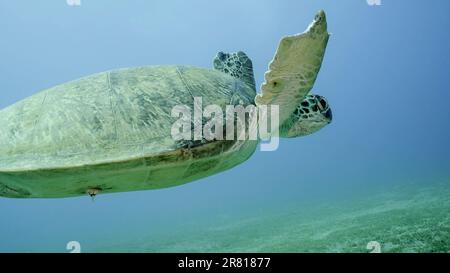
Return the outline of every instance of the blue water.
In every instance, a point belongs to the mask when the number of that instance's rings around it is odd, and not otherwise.
[[[250,160],[229,171],[178,187],[160,190],[99,195],[93,203],[89,197],[58,199],[0,199],[0,251],[41,251],[66,252],[67,241],[79,241],[84,251],[366,251],[366,241],[379,240],[386,251],[450,251],[450,130],[449,55],[450,37],[449,1],[396,1],[382,0],[382,6],[369,6],[365,0],[341,1],[317,0],[267,1],[131,1],[81,0],[81,6],[70,6],[64,1],[17,1],[0,1],[0,109],[42,90],[90,74],[116,68],[155,64],[187,64],[211,68],[213,58],[218,51],[244,51],[252,58],[257,86],[262,83],[264,74],[281,37],[303,31],[320,8],[325,10],[331,35],[323,65],[313,91],[326,97],[333,108],[333,123],[313,135],[294,139],[283,139],[275,152],[256,152]],[[395,234],[407,234],[407,240]],[[404,226],[405,233],[397,232]]]

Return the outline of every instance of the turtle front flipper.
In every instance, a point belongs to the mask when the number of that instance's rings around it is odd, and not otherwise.
[[[269,70],[265,74],[265,81],[262,85],[260,94],[255,97],[255,101],[256,105],[279,105],[279,124],[282,124],[290,118],[308,93],[312,89],[321,66],[329,36],[325,13],[321,10],[304,33],[285,37],[281,40],[275,55],[269,66]]]
[[[255,90],[255,83],[252,62],[248,56],[244,52],[240,51],[236,53],[229,53],[219,52],[213,61],[214,69],[230,75],[236,78],[239,78],[254,90]]]

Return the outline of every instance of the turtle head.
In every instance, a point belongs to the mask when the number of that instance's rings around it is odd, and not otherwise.
[[[332,112],[327,101],[323,96],[309,94],[305,98],[298,106],[288,119],[284,122],[280,128],[280,136],[289,138],[302,136],[311,134],[319,130],[332,122]]]

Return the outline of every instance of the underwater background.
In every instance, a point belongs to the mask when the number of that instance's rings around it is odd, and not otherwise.
[[[381,6],[369,5],[366,0],[218,1],[197,0],[185,1],[131,1],[81,0],[80,6],[69,6],[65,0],[39,1],[1,1],[0,6],[0,109],[47,88],[94,73],[117,68],[159,64],[187,64],[209,68],[217,51],[232,52],[242,50],[252,58],[257,85],[262,84],[264,74],[281,37],[304,31],[319,9],[325,9],[331,35],[324,61],[313,91],[326,97],[333,108],[333,122],[319,132],[302,138],[282,139],[276,152],[257,152],[246,162],[228,171],[182,186],[159,190],[98,195],[93,203],[88,196],[62,199],[16,199],[0,198],[0,252],[69,252],[66,248],[68,241],[79,241],[83,252],[369,252],[366,245],[371,241],[379,242],[382,252],[450,252],[450,76],[450,36],[449,1],[381,0]]]

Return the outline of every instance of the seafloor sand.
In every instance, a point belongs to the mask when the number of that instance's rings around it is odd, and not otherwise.
[[[203,224],[188,226],[182,230],[149,236],[127,244],[103,247],[98,251],[157,252],[370,252],[366,249],[368,241],[376,241],[380,243],[382,252],[450,252],[450,183],[437,183],[432,185],[422,184],[414,184],[392,187],[387,191],[379,191],[374,194],[348,200],[331,201],[317,206],[310,206],[306,209],[300,205],[291,205],[281,210],[275,210],[252,217],[237,216]]]

